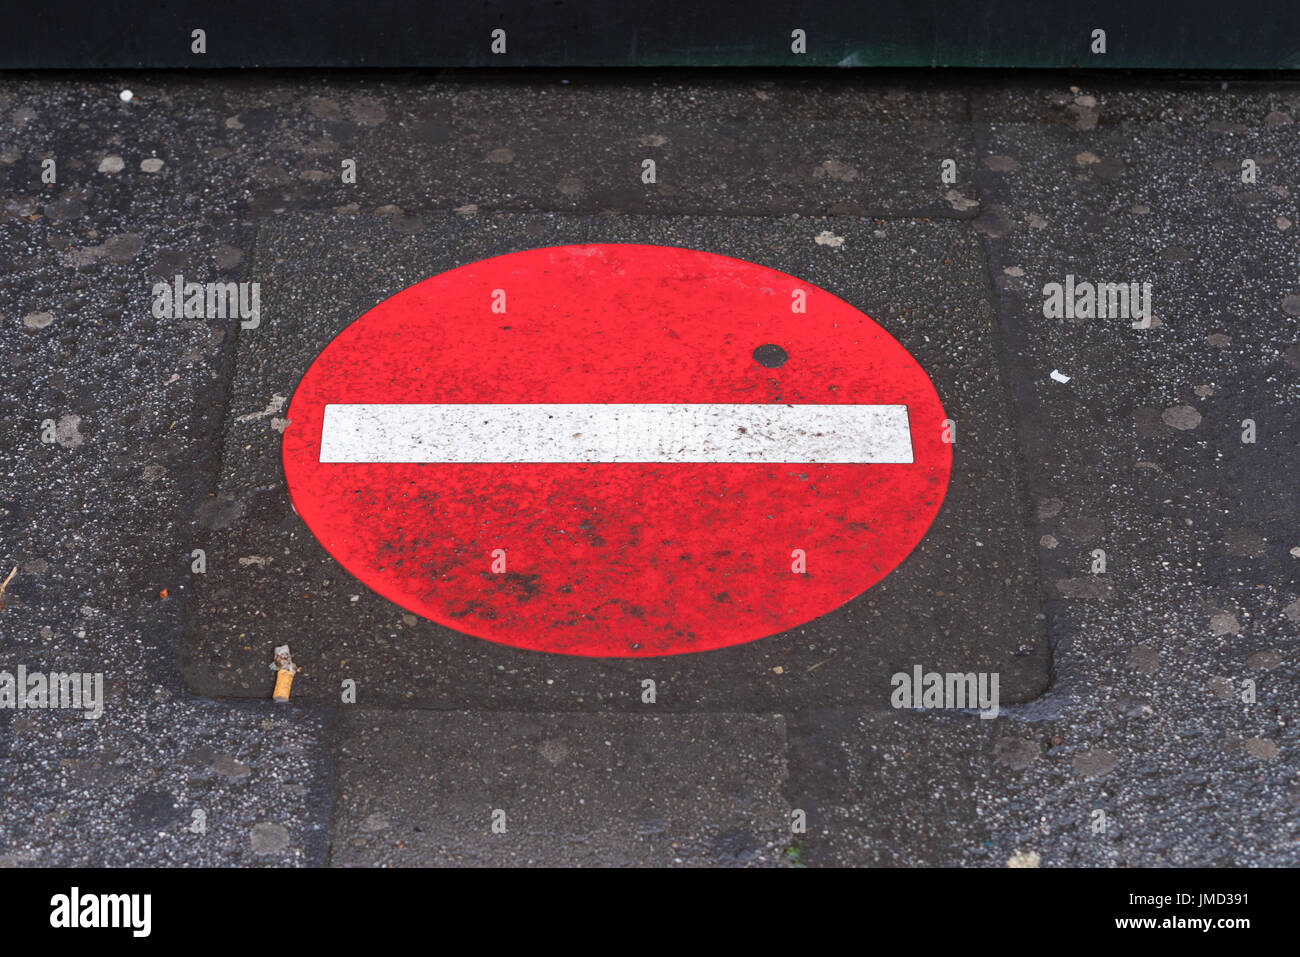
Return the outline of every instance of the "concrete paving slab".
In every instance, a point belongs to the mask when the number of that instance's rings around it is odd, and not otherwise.
[[[338,793],[332,838],[331,866],[788,866],[797,841],[783,793],[786,776],[784,722],[780,716],[719,714],[667,716],[480,713],[408,711],[397,713],[358,708],[345,711],[337,757]]]
[[[892,674],[913,669],[999,673],[1003,702],[1025,701],[1045,688],[1047,658],[1025,530],[1029,508],[1018,486],[1010,419],[986,294],[984,263],[974,236],[958,223],[743,219],[610,219],[499,215],[445,217],[414,226],[398,217],[282,218],[262,229],[249,256],[263,291],[263,325],[240,333],[218,493],[206,506],[208,566],[189,609],[183,670],[194,689],[208,695],[263,697],[268,691],[267,650],[288,640],[303,671],[294,690],[308,701],[337,701],[344,680],[356,681],[358,698],[371,705],[517,710],[642,710],[642,680],[656,681],[658,707],[674,710],[755,712],[828,703],[889,705]],[[412,615],[367,590],[333,561],[292,511],[281,473],[277,419],[307,366],[330,339],[374,303],[447,268],[515,249],[589,241],[632,241],[718,251],[794,274],[859,306],[899,339],[926,368],[959,431],[953,475],[945,506],[920,547],[882,583],[830,615],[775,637],[708,653],[653,659],[588,659],[518,651],[463,635]],[[843,244],[829,246],[817,238],[832,229]]]

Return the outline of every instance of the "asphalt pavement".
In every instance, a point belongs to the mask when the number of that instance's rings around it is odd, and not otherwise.
[[[1300,860],[1297,700],[1300,579],[1295,411],[1300,394],[1300,84],[1244,77],[899,72],[555,72],[4,74],[0,94],[0,580],[16,567],[0,607],[0,669],[104,674],[104,714],[0,707],[0,864],[476,865],[977,866],[1296,865]],[[286,401],[320,349],[368,309],[424,278],[495,254],[592,241],[685,245],[797,275],[871,315],[925,367],[958,431],[948,496],[931,530],[901,567],[853,602],[797,628],[734,648],[652,659],[589,659],[522,651],[467,636],[379,597],[336,563],[291,508],[279,456]],[[891,675],[912,669],[1000,674],[1001,710],[892,708]],[[185,280],[261,283],[260,320],[154,315],[154,285]],[[1149,317],[1053,313],[1045,286],[1088,283],[1149,284]],[[272,703],[272,650],[287,640],[301,669],[289,704]]]

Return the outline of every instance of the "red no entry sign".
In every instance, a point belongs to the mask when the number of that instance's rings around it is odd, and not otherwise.
[[[851,305],[794,277],[741,260],[673,247],[607,244],[542,248],[487,259],[432,277],[379,304],[342,332],[311,365],[293,396],[283,440],[283,464],[295,509],[329,553],[365,584],[406,609],[466,633],[521,648],[593,656],[649,656],[716,649],[784,631],[832,610],[874,585],[906,557],[928,529],[944,498],[951,465],[940,400],[923,369],[895,339]]]

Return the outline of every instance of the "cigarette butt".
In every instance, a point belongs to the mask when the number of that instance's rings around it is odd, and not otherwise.
[[[274,661],[271,668],[277,672],[276,682],[272,700],[278,702],[288,702],[294,674],[299,670],[292,660],[288,644],[275,647]]]
[[[287,669],[282,669],[277,672],[273,700],[277,702],[288,702],[290,695],[290,691],[294,676],[293,672]]]
[[[4,610],[7,606],[4,600],[4,595],[8,586],[18,571],[16,564],[13,569],[0,585],[0,610]]]

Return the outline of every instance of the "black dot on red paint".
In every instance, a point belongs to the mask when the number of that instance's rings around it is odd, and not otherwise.
[[[754,360],[764,367],[775,368],[784,364],[788,358],[786,351],[776,344],[764,344],[756,348],[753,353]]]

